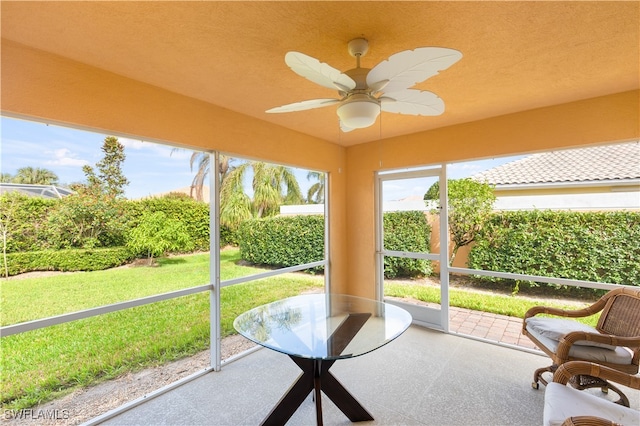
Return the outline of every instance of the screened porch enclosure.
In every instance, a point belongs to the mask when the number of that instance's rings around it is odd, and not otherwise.
[[[639,28],[640,8],[637,2],[375,2],[365,6],[359,2],[2,2],[1,114],[6,116],[85,129],[215,153],[224,153],[327,173],[325,258],[327,291],[382,300],[381,257],[399,253],[386,253],[380,239],[376,187],[378,174],[416,167],[638,140],[640,136]],[[529,389],[529,364],[545,363],[539,356],[483,343],[477,349],[485,361],[480,367],[465,356],[452,361],[445,357],[425,358],[435,339],[468,353],[477,342],[413,327],[398,345],[387,345],[391,358],[360,357],[364,370],[374,367],[389,375],[380,378],[383,390],[370,386],[373,380],[357,384],[368,403],[379,408],[381,419],[419,424],[431,416],[444,423],[478,419],[448,416],[476,414],[481,420],[513,412],[514,404],[502,405],[501,396],[510,392],[532,402],[519,419],[525,424],[539,424],[543,394]],[[335,90],[315,86],[287,68],[283,58],[288,51],[301,51],[341,70],[353,68],[354,60],[345,49],[350,39],[365,36],[372,46],[362,63],[369,68],[398,52],[424,46],[443,46],[461,51],[464,57],[453,67],[416,86],[416,90],[433,91],[445,101],[445,113],[431,117],[381,113],[373,127],[342,133],[334,106],[288,114],[265,114],[268,108],[308,99],[336,96]],[[210,281],[191,291],[209,295],[212,353],[219,353],[219,293],[222,285],[215,257],[219,241],[213,232]],[[233,424],[261,417],[269,402],[262,403],[253,414],[239,414],[245,406],[231,407],[221,399],[216,413]],[[423,322],[449,332],[448,303],[442,303]],[[189,392],[186,383],[174,403],[202,397],[203,390],[218,392],[218,385]],[[438,259],[442,272],[488,275],[494,272],[447,268],[446,257]],[[481,374],[492,359],[504,359],[503,375]],[[412,373],[423,363],[438,370],[429,377]],[[225,380],[227,367],[213,357],[211,367]],[[253,401],[242,388],[229,396],[240,402]],[[547,281],[553,278],[502,274],[507,278]],[[149,413],[136,417],[109,420],[146,423]],[[171,423],[186,418],[180,414],[154,419]],[[217,208],[214,202],[211,229],[217,229]],[[271,363],[271,354],[259,350],[255,355]],[[441,282],[442,301],[448,301],[447,286]],[[194,412],[194,422],[206,419],[207,413]],[[228,368],[241,371],[242,358]],[[218,380],[213,373],[194,380]],[[400,255],[425,258],[425,253]],[[443,388],[460,392],[441,394]],[[280,388],[263,392],[280,394]],[[484,353],[497,348],[499,355]]]

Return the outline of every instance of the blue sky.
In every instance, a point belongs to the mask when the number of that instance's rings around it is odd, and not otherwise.
[[[81,167],[86,164],[93,166],[103,157],[101,149],[104,138],[108,135],[5,117],[0,118],[0,172],[15,174],[20,167],[46,168],[56,173],[61,184],[85,181],[85,177]],[[126,197],[132,199],[165,192],[189,186],[196,172],[190,170],[189,161],[192,151],[188,150],[173,150],[172,147],[149,142],[118,137],[119,141],[124,145],[126,158],[122,167],[124,173],[131,183],[126,188]],[[465,177],[504,162],[508,159],[499,159],[449,165],[449,178]],[[428,188],[423,186],[421,181],[407,180],[385,192],[385,199],[395,200],[414,195],[422,195]],[[294,169],[304,194],[312,183],[306,179],[306,171]]]

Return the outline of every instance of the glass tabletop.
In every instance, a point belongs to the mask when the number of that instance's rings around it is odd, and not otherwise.
[[[276,351],[302,358],[333,360],[358,356],[372,351],[388,343],[403,333],[411,325],[412,317],[408,312],[396,306],[373,300],[340,294],[307,294],[284,299],[254,308],[238,316],[234,322],[234,327],[241,335],[258,344]]]

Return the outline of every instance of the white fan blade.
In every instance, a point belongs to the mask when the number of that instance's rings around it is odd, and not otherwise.
[[[350,77],[338,70],[325,63],[321,63],[319,60],[299,52],[292,51],[285,54],[285,62],[295,73],[319,85],[332,89],[340,89],[347,88],[347,91],[354,89],[357,83]]]
[[[423,47],[412,50],[402,51],[391,56],[374,67],[368,74],[366,79],[368,87],[372,87],[385,80],[389,81],[384,88],[384,93],[395,92],[412,87],[416,84],[438,74],[438,72],[447,68],[462,58],[461,52],[453,49],[433,47]]]
[[[386,93],[385,96],[380,98],[381,102],[381,111],[396,113],[411,115],[428,116],[441,115],[444,111],[444,101],[435,94],[431,92],[407,89],[402,91],[390,93]]]
[[[340,102],[338,99],[326,98],[321,99],[315,99],[288,104],[283,106],[275,107],[265,111],[265,112],[270,113],[282,113],[289,112],[300,111],[323,107],[331,105]]]

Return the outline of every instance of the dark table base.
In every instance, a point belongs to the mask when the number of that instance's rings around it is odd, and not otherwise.
[[[365,409],[360,404],[329,371],[335,360],[322,360],[302,358],[289,355],[292,360],[301,368],[303,372],[261,424],[264,425],[283,425],[287,422],[309,394],[313,390],[316,407],[317,425],[322,425],[321,391],[353,422],[374,420],[371,414]]]

